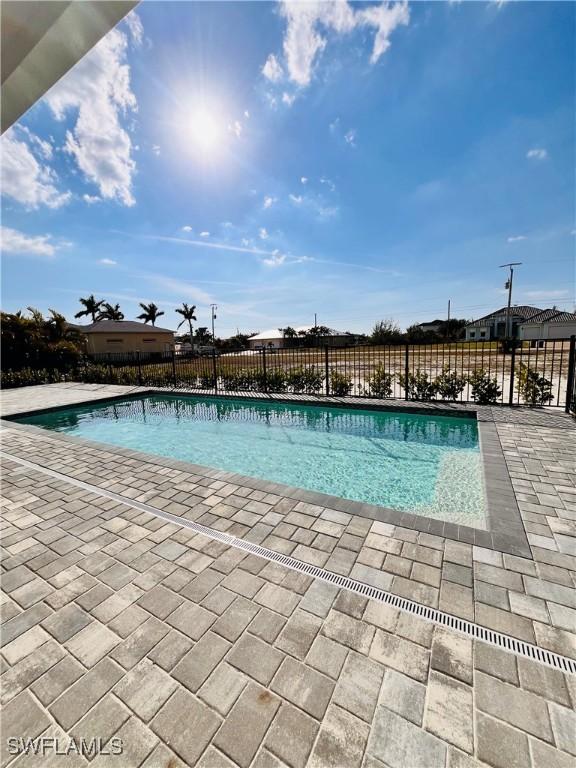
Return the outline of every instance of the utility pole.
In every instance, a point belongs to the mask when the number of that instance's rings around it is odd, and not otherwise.
[[[511,339],[511,333],[510,314],[512,294],[514,267],[523,264],[520,262],[515,262],[513,263],[508,263],[500,266],[500,268],[509,268],[510,271],[508,280],[506,281],[505,286],[508,290],[508,300],[506,318],[506,338]]]
[[[215,341],[215,335],[214,322],[217,316],[216,315],[217,304],[211,304],[211,315],[212,337],[212,342],[214,345]]]
[[[449,337],[450,333],[450,317],[451,301],[449,298],[448,302],[447,315],[447,321],[445,335],[446,339]]]
[[[316,329],[317,325],[317,313],[314,313],[314,326]]]
[[[451,301],[451,300],[449,298],[448,302],[447,321],[449,324],[450,320]]]

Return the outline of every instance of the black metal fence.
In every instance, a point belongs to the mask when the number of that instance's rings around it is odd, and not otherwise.
[[[271,349],[198,357],[169,352],[150,356],[113,354],[101,357],[77,372],[83,380],[189,389],[212,393],[254,392],[412,399],[514,405],[524,404],[562,407],[568,412],[576,412],[575,337],[531,342],[519,342],[506,353],[499,342],[478,341],[437,344],[330,347]]]

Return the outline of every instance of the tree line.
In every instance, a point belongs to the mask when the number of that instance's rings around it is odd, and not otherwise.
[[[85,339],[80,327],[69,324],[64,316],[54,309],[50,309],[46,318],[36,307],[28,307],[28,316],[19,311],[15,313],[1,313],[1,342],[4,367],[17,369],[32,364],[73,366],[84,354]],[[412,325],[404,332],[391,320],[377,321],[370,334],[347,334],[353,344],[435,343],[460,340],[464,336],[465,320],[454,319],[449,321],[443,321],[435,332],[424,330],[420,325]],[[193,324],[197,321],[196,306],[184,303],[174,311],[182,317],[177,330],[184,326],[188,332],[176,337],[181,342],[188,342],[196,346],[207,346],[213,343],[222,352],[237,352],[247,349],[249,339],[252,334],[239,332],[228,339],[213,339],[207,327],[194,328]],[[91,294],[80,298],[81,309],[75,314],[76,320],[86,316],[95,322],[102,320],[123,321],[124,315],[119,304],[112,304]],[[326,326],[318,325],[304,331],[297,331],[289,326],[278,329],[291,346],[317,346],[322,344],[322,339],[334,332]],[[142,311],[136,318],[154,326],[158,318],[165,314],[155,303],[139,303]]]
[[[465,319],[453,319],[440,321],[436,330],[427,329],[418,324],[410,325],[404,333],[393,320],[382,320],[375,323],[371,333],[365,337],[367,343],[376,344],[393,344],[402,343],[417,344],[451,342],[458,341],[465,338],[465,327],[469,321]]]

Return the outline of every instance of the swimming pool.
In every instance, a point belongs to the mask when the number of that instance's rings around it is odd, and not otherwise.
[[[19,422],[101,442],[225,470],[319,492],[479,528],[486,528],[486,504],[477,424],[476,419],[392,411],[363,410],[267,401],[154,394],[57,410],[18,418]]]

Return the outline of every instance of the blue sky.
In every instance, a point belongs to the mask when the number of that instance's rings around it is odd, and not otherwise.
[[[128,320],[137,316],[139,301],[155,301],[166,313],[160,324],[175,328],[179,319],[174,310],[183,300],[197,305],[198,325],[210,325],[210,303],[218,304],[218,336],[314,322],[343,330],[368,331],[377,319],[393,318],[402,326],[444,315],[450,297],[453,316],[478,317],[505,303],[502,262],[523,261],[515,280],[515,302],[574,309],[575,103],[574,4],[557,2],[347,4],[143,2],[2,138],[3,309],[54,307],[70,317],[79,309],[78,297],[93,293],[121,306]]]

